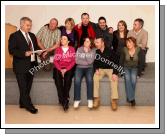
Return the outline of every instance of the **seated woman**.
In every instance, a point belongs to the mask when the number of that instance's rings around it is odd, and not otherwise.
[[[69,106],[69,93],[71,86],[73,74],[73,70],[75,63],[75,49],[67,44],[69,44],[68,36],[64,35],[61,38],[61,46],[55,49],[54,63],[53,76],[58,93],[59,103],[63,106],[64,110],[64,111],[68,110]]]
[[[76,64],[77,64],[75,73],[74,84],[74,108],[78,108],[81,98],[81,83],[84,76],[86,78],[87,90],[88,108],[93,108],[93,64],[95,57],[95,48],[92,47],[92,40],[89,38],[85,38],[84,41],[84,45],[80,47],[77,49],[76,58]]]
[[[112,43],[114,51],[115,51],[118,56],[118,60],[120,57],[120,55],[122,50],[126,45],[126,40],[128,31],[127,29],[127,25],[125,21],[124,20],[120,20],[117,25],[117,30],[113,32],[113,43]]]
[[[138,46],[137,48],[136,39],[132,37],[130,37],[126,39],[126,46],[122,51],[120,59],[120,65],[124,67],[124,71],[125,87],[126,92],[127,102],[131,103],[131,106],[135,106],[136,105],[135,98],[135,91],[137,75],[137,71],[139,55],[140,48]]]
[[[74,19],[72,18],[67,18],[65,21],[65,26],[60,26],[59,28],[61,32],[62,35],[67,35],[67,38],[68,36],[70,43],[69,41],[69,46],[76,47],[75,43],[76,45],[76,36],[77,38],[76,30],[73,29],[75,25]]]

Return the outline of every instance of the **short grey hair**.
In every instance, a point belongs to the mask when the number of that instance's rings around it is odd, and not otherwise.
[[[20,25],[25,21],[33,22],[32,21],[29,17],[22,17],[20,20]]]

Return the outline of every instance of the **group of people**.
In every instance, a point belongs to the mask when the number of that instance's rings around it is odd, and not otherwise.
[[[30,92],[33,80],[33,75],[28,71],[33,67],[38,65],[37,60],[37,56],[43,61],[49,60],[50,56],[54,56],[53,62],[43,67],[45,72],[51,70],[53,64],[53,77],[58,93],[59,104],[63,107],[64,111],[67,111],[69,107],[69,101],[70,97],[69,94],[73,77],[74,79],[74,103],[73,105],[76,110],[78,108],[81,101],[81,83],[83,78],[85,77],[87,88],[88,109],[97,108],[100,106],[100,86],[99,88],[100,81],[104,76],[108,76],[111,87],[111,107],[113,111],[117,110],[117,103],[119,98],[118,89],[118,77],[124,77],[127,102],[132,106],[136,106],[135,97],[135,90],[137,77],[143,76],[146,64],[145,60],[148,47],[147,48],[148,32],[143,29],[144,23],[143,19],[139,18],[134,20],[133,29],[129,31],[126,23],[124,20],[120,20],[117,26],[117,30],[113,32],[113,28],[107,26],[107,22],[105,17],[99,17],[98,23],[91,22],[89,19],[90,18],[88,13],[83,13],[81,16],[81,23],[75,25],[74,18],[67,18],[65,21],[65,25],[58,27],[58,21],[56,18],[52,18],[49,23],[43,26],[36,35],[30,32],[32,24],[32,20],[27,17],[22,17],[20,20],[20,30],[10,35],[9,42],[9,53],[13,55],[13,69],[15,73],[20,92],[20,108],[24,108],[33,113],[37,113],[38,111],[32,103],[30,96]],[[42,51],[37,54],[32,52],[41,48]]]

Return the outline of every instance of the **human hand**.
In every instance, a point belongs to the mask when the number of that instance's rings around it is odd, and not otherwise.
[[[95,73],[95,74],[100,75],[99,69],[97,69]]]
[[[62,69],[61,72],[63,77],[64,77],[64,73],[65,74],[67,70],[66,69]]]
[[[78,29],[80,29],[82,25],[82,23],[81,21],[78,25]]]
[[[46,51],[45,50],[42,54],[42,56],[45,60],[47,54],[49,53]]]
[[[32,52],[33,51],[27,51],[25,52],[25,56],[28,56],[26,57],[31,56]]]
[[[118,76],[115,74],[112,75],[112,80],[115,81],[119,80],[118,79]]]

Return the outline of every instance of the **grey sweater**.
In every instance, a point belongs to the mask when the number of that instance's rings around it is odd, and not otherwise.
[[[86,68],[93,67],[93,63],[95,58],[96,49],[94,48],[90,50],[90,51],[86,53],[84,50],[84,49],[83,45],[82,47],[78,48],[76,54],[76,61],[77,67],[82,68]]]

